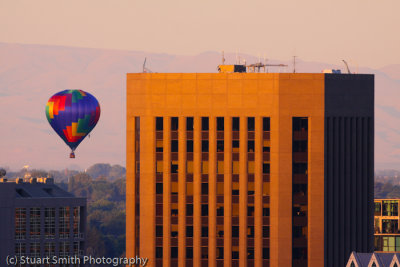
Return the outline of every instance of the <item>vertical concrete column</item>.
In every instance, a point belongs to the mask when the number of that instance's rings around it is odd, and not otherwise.
[[[224,183],[224,267],[230,267],[232,264],[232,207],[232,117],[225,117],[224,120]]]
[[[155,117],[151,116],[142,116],[140,123],[140,144],[141,148],[140,183],[140,257],[148,257],[150,263],[155,261]]]
[[[171,117],[164,117],[163,120],[163,266],[168,267],[170,266],[171,254]]]
[[[321,114],[309,117],[308,122],[308,184],[308,252],[309,266],[323,266],[324,262],[324,221],[321,219],[324,218],[324,136],[324,115],[321,110]]]
[[[179,117],[178,134],[178,267],[184,267],[186,264],[186,117]]]
[[[288,266],[292,266],[292,117],[288,115],[280,114],[271,118],[271,154],[270,195],[270,267]]]
[[[200,204],[201,186],[201,118],[197,116],[194,119],[194,146],[193,161],[194,159],[193,168],[193,229],[193,267],[200,267],[201,255],[201,208]]]
[[[216,154],[216,117],[211,117],[210,115],[209,122],[209,215],[209,235],[208,262],[208,266],[212,267],[216,265],[216,167],[217,163]]]
[[[262,128],[262,117],[255,117],[255,182],[255,209],[254,218],[255,236],[254,240],[255,254],[255,267],[262,267],[262,220],[262,188],[263,184],[262,167],[263,162],[262,151],[263,146],[262,141]]]
[[[239,138],[240,142],[239,151],[240,151],[239,156],[239,267],[247,267],[247,185],[248,181],[247,176],[248,171],[247,168],[248,163],[247,160],[247,117],[241,115],[240,120],[240,127]]]
[[[128,115],[127,120],[127,129],[126,144],[127,148],[126,157],[126,171],[127,169],[126,178],[126,256],[130,258],[135,256],[136,248],[136,234],[135,236],[136,222],[135,218],[136,214],[136,187],[135,183],[136,163],[136,155],[135,151],[136,147],[135,140],[135,127],[136,129],[135,121],[135,117]]]

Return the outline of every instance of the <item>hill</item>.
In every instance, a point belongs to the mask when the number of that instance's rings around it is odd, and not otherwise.
[[[72,169],[83,171],[82,166],[89,166],[99,162],[125,165],[125,118],[126,72],[141,72],[144,58],[147,57],[146,67],[156,72],[214,72],[221,59],[220,53],[211,51],[192,56],[186,56],[148,53],[139,51],[123,51],[38,45],[25,45],[0,43],[0,121],[3,127],[0,142],[0,163],[14,170],[26,165],[38,166],[48,169]],[[76,151],[76,159],[72,160],[68,158],[69,150],[59,137],[54,134],[45,117],[44,110],[47,101],[52,94],[67,88],[79,88],[87,91],[96,96],[100,103],[102,112],[99,122],[89,138],[84,141]],[[375,74],[376,94],[376,148],[375,152],[376,168],[394,168],[400,164],[400,94],[399,65],[392,65],[377,70],[349,65],[352,71]],[[338,58],[338,65],[298,60],[295,66],[299,72],[319,72],[326,68],[345,69]],[[258,61],[257,57],[241,54],[240,57],[250,63]],[[225,53],[227,63],[235,63],[235,54]],[[269,63],[286,63],[290,65],[290,61],[281,61],[270,59]],[[291,72],[291,66],[285,70]]]

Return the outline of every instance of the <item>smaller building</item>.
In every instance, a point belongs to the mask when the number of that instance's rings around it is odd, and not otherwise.
[[[400,253],[376,253],[378,252],[372,253],[362,253],[352,252],[348,261],[346,267],[399,267],[400,265],[399,261],[400,257]]]
[[[400,240],[399,219],[400,221],[399,205],[400,199],[375,199],[374,218],[374,241],[375,251],[392,252],[400,252]]]
[[[34,258],[40,258],[57,256],[59,258],[81,257],[84,253],[85,247],[86,203],[86,198],[78,198],[56,186],[52,178],[19,178],[13,181],[9,181],[3,177],[0,182],[0,259],[4,260],[8,255],[17,257],[26,256]],[[3,261],[0,265],[3,266]]]

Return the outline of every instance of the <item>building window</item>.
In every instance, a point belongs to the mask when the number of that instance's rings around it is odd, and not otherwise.
[[[171,120],[171,131],[177,131],[178,129],[178,121],[179,123],[178,117],[172,117]]]
[[[55,208],[45,208],[45,217],[44,224],[45,238],[51,239],[55,238]]]
[[[59,253],[60,255],[58,256],[63,257],[69,256],[69,242],[60,242],[59,249]]]
[[[186,185],[186,195],[191,196],[193,196],[193,182],[187,182]]]
[[[163,161],[157,161],[156,164],[156,173],[163,173]]]
[[[161,140],[156,140],[156,152],[163,152],[163,141]]]
[[[178,182],[171,182],[171,194],[173,195],[177,195],[178,193]]]
[[[263,226],[262,229],[262,234],[263,238],[269,238],[270,236],[270,230],[269,226]]]
[[[234,196],[239,195],[239,183],[237,182],[233,182],[232,185],[232,195]]]
[[[80,215],[81,217],[80,211],[80,207],[74,207],[73,210],[73,227],[74,237],[80,237],[81,233],[80,228],[81,227],[80,222]]]
[[[163,237],[163,226],[161,225],[156,225],[156,237]]]
[[[178,258],[178,247],[171,247],[171,258]]]
[[[24,256],[26,256],[26,244],[24,243],[15,243],[15,256],[19,257]],[[21,266],[20,264],[19,266]]]
[[[202,117],[201,121],[202,125],[202,131],[208,131],[209,129],[209,118],[207,117]]]
[[[239,237],[239,226],[232,226],[232,237]]]
[[[186,258],[188,259],[192,259],[193,257],[193,247],[186,247]]]
[[[193,140],[187,140],[187,144],[186,151],[189,152],[193,152]]]
[[[209,141],[207,140],[203,140],[201,141],[202,147],[202,152],[209,152]]]
[[[224,131],[224,117],[217,117],[217,131]]]
[[[217,140],[217,152],[224,152],[224,140]]]
[[[156,247],[156,258],[163,258],[163,247]]]
[[[238,153],[239,151],[239,140],[232,140],[232,152],[234,153]]]
[[[202,161],[202,174],[208,174],[209,169],[209,165],[208,161]]]
[[[202,226],[201,229],[201,237],[208,237],[208,227]]]
[[[193,226],[186,226],[186,236],[189,237],[193,237]]]
[[[40,222],[41,224],[41,219],[40,208],[31,208],[30,211],[30,238],[33,239],[38,239],[40,238],[41,230],[40,232],[41,227]],[[63,222],[61,216],[60,219],[60,237],[63,230]],[[69,230],[68,226],[70,225],[68,223],[67,228]]]
[[[217,174],[224,174],[224,161],[217,161]]]
[[[186,130],[189,131],[193,131],[194,127],[194,121],[193,117],[187,117],[186,120]]]
[[[193,161],[187,161],[187,171],[186,169],[187,173],[188,174],[193,174]]]
[[[224,216],[224,208],[223,204],[217,204],[217,211],[216,209],[217,216]]]
[[[255,118],[253,117],[249,117],[247,118],[248,122],[247,120],[248,123],[247,128],[248,126],[248,131],[255,131]]]
[[[233,117],[232,120],[232,131],[239,131],[240,128],[239,117]]]
[[[19,240],[26,239],[26,209],[24,208],[16,208],[15,211],[15,239]]]
[[[215,248],[217,249],[216,254],[217,252],[216,258],[219,259],[224,259],[224,247],[219,247]]]
[[[207,259],[208,257],[208,247],[201,247],[201,258],[203,259]]]
[[[186,216],[193,216],[193,204],[186,204]]]
[[[45,255],[49,257],[53,257],[55,254],[55,243],[53,242],[46,242],[45,245]]]
[[[239,174],[239,168],[240,164],[239,166],[239,161],[233,161],[232,164],[232,174]]]
[[[377,216],[381,216],[381,202],[376,202],[374,203],[375,207],[374,215]]]
[[[248,143],[248,152],[255,152],[255,144],[254,140],[249,140]]]
[[[255,162],[253,161],[248,161],[248,166],[247,164],[248,168],[248,174],[254,174],[255,172]]]
[[[382,216],[398,216],[398,200],[383,200],[382,203]]]
[[[171,173],[178,173],[178,161],[172,161],[171,164]]]
[[[269,248],[263,248],[263,259],[269,259]]]
[[[163,194],[163,183],[156,183],[156,194]]]
[[[237,246],[232,246],[232,259],[239,259],[239,247]]]
[[[163,117],[156,117],[156,131],[163,131]]]
[[[178,152],[178,140],[171,140],[171,152]]]
[[[40,243],[38,242],[34,242],[30,243],[30,255],[33,259],[34,258],[40,257]],[[60,244],[60,246],[60,257],[61,255],[62,248]]]
[[[208,216],[208,204],[202,204],[201,207],[201,216]]]
[[[222,182],[217,182],[217,195],[221,195],[220,196],[224,195],[224,183]]]
[[[70,208],[68,207],[62,207],[60,208],[59,209],[59,238],[61,239],[65,239],[69,238],[70,234],[69,235],[70,225]],[[40,220],[39,222],[39,229],[40,227]],[[31,219],[32,221],[32,216]]]

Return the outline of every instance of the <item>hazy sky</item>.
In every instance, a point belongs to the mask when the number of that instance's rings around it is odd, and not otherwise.
[[[266,54],[268,58],[288,60],[294,53],[303,60],[327,62],[340,64],[341,59],[346,59],[353,65],[367,66],[377,68],[390,64],[400,63],[400,35],[398,29],[400,25],[400,0],[338,0],[334,1],[320,0],[277,0],[273,1],[261,0],[200,0],[196,1],[186,0],[153,1],[121,0],[0,0],[0,42],[56,45],[131,50],[177,54],[195,54],[209,50],[233,52],[237,50],[257,56]]]

